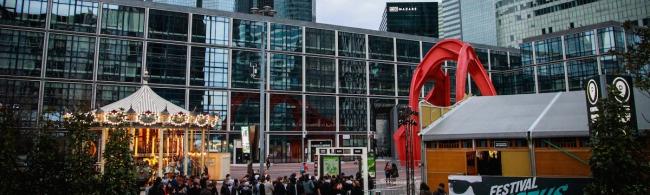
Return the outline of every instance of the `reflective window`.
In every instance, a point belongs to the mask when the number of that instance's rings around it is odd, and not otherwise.
[[[369,64],[370,94],[377,95],[386,95],[395,96],[395,71],[394,64],[376,63],[373,62]]]
[[[562,63],[556,63],[554,64],[550,64],[537,67],[538,85],[539,93],[553,92],[560,91],[565,91],[565,81],[564,68]]]
[[[339,60],[339,92],[341,93],[362,94],[366,94],[366,66],[365,62],[361,61],[343,60]]]
[[[306,112],[306,131],[335,131],[336,129],[335,123],[336,123],[336,96],[306,96],[305,108]]]
[[[534,71],[533,67],[526,67],[522,69],[518,69],[510,71],[500,71],[492,73],[492,80],[498,95],[524,94],[535,93]]]
[[[102,38],[100,41],[99,60],[98,65],[97,76],[97,80],[119,81],[126,82],[135,82],[139,83],[141,80],[141,76],[143,53],[143,43],[139,41],[135,41],[112,39]]]
[[[126,97],[134,93],[139,88],[135,86],[117,85],[97,85],[96,94],[96,106],[101,107],[113,103]],[[109,112],[111,110],[104,110],[105,112]],[[130,108],[123,108],[128,110]]]
[[[206,90],[208,91],[200,90],[189,90],[189,109],[194,111],[198,113],[204,113],[215,114],[219,115],[220,119],[218,127],[213,128],[219,130],[226,130],[227,119],[228,115],[227,108],[229,104],[228,92],[224,91]]]
[[[192,32],[192,42],[193,42],[222,45],[228,45],[229,29],[229,18],[224,17],[201,15],[193,15]]]
[[[522,65],[522,58],[520,53],[512,52],[510,52],[509,55],[509,64],[511,68],[515,68],[523,66]]]
[[[102,17],[102,34],[142,37],[144,35],[145,17],[145,9],[143,8],[107,4],[103,4]]]
[[[269,131],[302,131],[302,96],[298,95],[274,94],[270,94],[270,104],[269,108],[270,116],[270,124]]]
[[[41,33],[28,32],[24,31],[17,31],[5,29],[0,29],[0,74],[4,75],[27,76],[40,76],[43,47],[43,34]]]
[[[488,49],[476,48],[475,49],[475,53],[476,53],[478,57],[480,62],[482,63],[484,68],[487,69],[488,69],[489,60],[488,57]]]
[[[232,57],[232,79],[231,84],[233,88],[247,88],[258,89],[260,85],[258,80],[259,76],[259,69],[258,65],[260,60],[259,52],[243,51],[233,50]]]
[[[273,90],[281,90],[302,91],[302,56],[297,56],[281,54],[273,54],[271,59],[270,80],[270,88]]]
[[[230,106],[231,128],[232,131],[240,131],[242,127],[248,127],[252,125],[259,125],[260,111],[260,95],[257,93],[233,92],[231,94]]]
[[[507,52],[504,51],[490,50],[490,56],[491,70],[508,70],[508,56]]]
[[[154,92],[175,105],[181,107],[181,108],[185,108],[185,89],[164,88],[157,88],[151,87]]]
[[[306,53],[322,54],[327,55],[335,55],[335,31],[329,30],[306,28],[306,35],[305,41]]]
[[[367,141],[368,139],[366,135],[350,135],[350,137],[349,138],[342,135],[339,137],[341,137],[340,141],[342,146],[345,147],[366,147],[367,145]]]
[[[391,151],[390,151],[393,146],[393,138],[391,130],[393,129],[392,125],[390,121],[392,113],[391,111],[396,104],[394,99],[370,99],[370,131],[375,131],[374,138],[370,141],[375,141],[376,146],[381,146],[376,148],[376,153],[381,154],[384,156],[390,156]]]
[[[49,39],[46,76],[59,78],[82,79],[92,79],[93,69],[94,63],[93,65],[95,50],[95,38],[75,35],[65,35],[51,34]]]
[[[219,87],[226,88],[228,80],[228,49],[219,48],[192,47],[191,54],[190,75],[190,84],[192,85],[214,87]]]
[[[339,125],[340,131],[367,131],[367,105],[366,98],[346,97],[339,97],[339,110],[340,114],[339,119]]]
[[[394,55],[393,38],[385,37],[372,36],[368,36],[369,51],[370,53],[370,59],[374,59],[385,60],[393,61],[394,59]]]
[[[164,11],[158,10],[150,9],[149,16],[149,38],[166,40],[183,41],[187,41],[188,27],[188,14],[184,13]]]
[[[274,50],[290,51],[295,52],[302,52],[302,28],[298,26],[293,26],[273,23],[271,26],[271,49]]]
[[[92,103],[91,104],[92,94],[92,85],[88,84],[72,83],[62,83],[48,82],[45,83],[43,99],[43,114],[46,120],[60,121],[65,112],[85,112],[90,111]]]
[[[0,2],[0,7],[2,10],[2,17],[0,17],[0,24],[14,25],[19,26],[38,27],[42,28],[45,27],[46,18],[48,5],[47,0],[4,0]]]
[[[326,58],[307,57],[306,60],[305,72],[306,76],[305,80],[306,86],[306,91],[315,92],[323,92],[332,93],[336,92],[336,85],[335,81],[336,77],[335,66],[335,60]]]
[[[426,56],[426,55],[429,51],[435,44],[436,43],[422,42],[422,47],[421,49],[423,57]]]
[[[592,58],[586,58],[588,59],[583,59],[568,61],[567,65],[567,69],[569,82],[569,90],[573,91],[574,90],[584,90],[586,85],[587,78],[594,76],[598,74],[597,65],[596,59]]]
[[[420,54],[419,43],[420,42],[416,41],[397,39],[396,41],[397,61],[404,62],[412,62],[416,63],[420,62]]]
[[[20,125],[24,127],[36,127],[36,121],[38,118],[38,108],[39,86],[40,86],[38,81],[26,81],[11,79],[13,80],[6,80],[0,79],[0,101],[3,105],[8,106],[17,106],[16,114],[21,124]]]
[[[266,33],[266,23],[264,22],[252,21],[236,19],[233,19],[233,29],[232,42],[234,46],[238,47],[261,48],[262,38],[263,33],[266,37],[265,31]]]
[[[565,36],[565,42],[566,54],[567,58],[570,58],[584,56],[595,55],[596,50],[595,47],[595,37],[593,31],[587,31],[585,32],[579,33]]]
[[[51,29],[75,31],[84,32],[95,32],[96,30],[98,10],[99,3],[95,2],[86,1],[78,0],[53,0],[52,7],[51,25]]]
[[[602,72],[603,74],[608,75],[624,74],[626,73],[626,69],[624,65],[624,60],[622,57],[612,56],[602,56],[600,57]]]
[[[157,43],[149,43],[147,49],[147,70],[150,76],[150,82],[155,83],[172,84],[185,85],[186,71],[186,67],[187,47],[185,46]]]
[[[609,28],[599,29],[597,30],[598,36],[598,41],[601,55],[602,54],[604,54],[614,50],[623,52],[622,51],[624,50],[624,45],[623,32],[621,28],[607,27]]]
[[[410,94],[410,88],[412,77],[412,75],[416,67],[414,66],[408,66],[398,65],[397,67],[398,95],[401,96],[409,96]]]
[[[528,65],[533,64],[533,55],[532,44],[530,43],[523,43],[525,44],[521,44],[520,48],[521,54],[521,61],[522,65]]]
[[[556,38],[552,38],[545,40],[536,42],[535,47],[536,61],[538,64],[553,61],[560,60],[563,58],[562,53],[562,47],[561,38],[559,37],[554,37]]]
[[[338,32],[338,46],[339,56],[349,57],[364,58],[366,57],[365,50],[365,35],[361,34],[342,32]]]

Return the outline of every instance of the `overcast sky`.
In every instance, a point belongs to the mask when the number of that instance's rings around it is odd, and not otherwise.
[[[316,0],[316,22],[345,26],[362,28],[374,30],[378,30],[382,17],[383,11],[387,2],[439,2],[439,0]]]

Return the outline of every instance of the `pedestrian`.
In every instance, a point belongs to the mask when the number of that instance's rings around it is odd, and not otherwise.
[[[351,193],[349,194],[354,195],[363,195],[363,188],[358,181],[354,181],[353,183],[353,187]]]
[[[269,157],[271,156],[268,156],[265,163],[266,163],[266,169],[269,170],[270,170],[271,163]]]
[[[287,195],[287,192],[284,184],[283,181],[282,177],[278,177],[276,181],[275,182],[273,191],[273,195]]]
[[[220,194],[223,195],[235,195],[235,192],[233,191],[232,182],[229,180],[224,180],[224,182],[220,190]]]
[[[310,179],[309,175],[304,175],[305,178],[302,185],[303,189],[305,195],[314,195],[315,190],[315,186],[314,181],[311,180],[313,179]]]
[[[385,172],[385,183],[390,183],[392,172],[391,173],[392,169],[390,162],[386,162],[384,170]]]
[[[200,184],[201,190],[200,188],[199,195],[211,195],[212,193],[212,191],[208,188],[207,183],[207,179],[203,178],[205,179],[201,179]]]
[[[433,194],[430,190],[429,186],[425,183],[423,181],[420,185],[420,193],[418,194],[423,195],[431,195]]]
[[[397,180],[395,179],[399,177],[399,173],[397,165],[394,163],[392,163],[391,173],[391,177],[392,181],[393,181]]]
[[[157,176],[154,182],[153,187],[152,185],[148,192],[148,195],[164,195],[164,193],[162,183],[162,178],[158,177]]]
[[[270,176],[269,176],[265,178],[264,183],[264,191],[265,195],[273,195],[273,193],[274,187]]]
[[[445,185],[443,183],[439,183],[438,187],[435,193],[432,194],[437,195],[447,195],[446,191],[445,190]]]

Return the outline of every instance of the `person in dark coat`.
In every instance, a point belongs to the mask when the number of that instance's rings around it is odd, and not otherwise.
[[[283,183],[282,184],[282,179],[280,176],[276,181],[274,185],[273,195],[287,195],[287,192],[285,187]]]
[[[325,176],[323,181],[322,182],[318,187],[321,195],[328,195],[332,194],[333,190],[332,192],[333,185],[332,187],[331,181],[329,177],[330,176]]]
[[[149,189],[148,195],[164,195],[164,193],[162,183],[162,179],[159,177],[157,177],[154,182],[153,186]]]
[[[235,194],[233,190],[232,185],[229,181],[224,181],[224,183],[221,187],[220,192],[221,195],[233,195]]]

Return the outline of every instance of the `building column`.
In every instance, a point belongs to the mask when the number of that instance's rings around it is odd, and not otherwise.
[[[162,168],[163,160],[163,133],[164,129],[160,128],[162,129],[158,129],[158,151],[158,175],[159,177],[163,177],[163,166]]]
[[[188,165],[189,161],[188,156],[188,136],[189,136],[188,132],[188,128],[187,126],[184,130],[183,139],[183,172],[185,176],[188,176]]]

